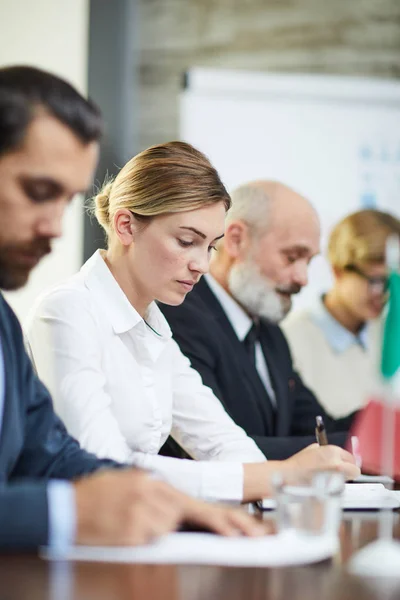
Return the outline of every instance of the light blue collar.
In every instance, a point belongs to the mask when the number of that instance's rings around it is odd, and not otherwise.
[[[360,345],[364,350],[368,350],[368,325],[366,322],[356,336],[337,321],[328,311],[325,306],[322,297],[310,307],[310,316],[313,321],[322,331],[329,344],[335,352],[340,353],[344,352],[353,345]]]

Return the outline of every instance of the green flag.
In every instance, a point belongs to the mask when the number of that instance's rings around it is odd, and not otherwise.
[[[392,270],[389,276],[389,293],[388,310],[384,326],[381,366],[381,373],[386,380],[392,379],[396,374],[400,367],[400,274]]]

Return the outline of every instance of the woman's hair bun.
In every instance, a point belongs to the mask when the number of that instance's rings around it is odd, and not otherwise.
[[[99,192],[94,198],[94,212],[97,219],[100,224],[107,232],[110,224],[110,197],[113,181],[109,181],[104,184],[102,188]]]

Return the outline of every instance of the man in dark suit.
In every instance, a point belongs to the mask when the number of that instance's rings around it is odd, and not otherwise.
[[[210,266],[210,273],[204,276],[181,305],[176,307],[161,305],[175,338],[192,365],[201,375],[204,383],[213,389],[230,415],[255,441],[268,459],[285,459],[314,441],[315,417],[322,414],[332,443],[344,446],[352,417],[335,421],[328,416],[294,369],[288,345],[278,323],[290,310],[292,294],[297,293],[307,282],[307,268],[312,257],[319,252],[320,225],[316,213],[308,201],[289,188],[277,182],[260,181],[243,185],[232,193],[233,206],[228,214],[224,240],[220,244]]]
[[[188,497],[162,482],[153,480],[143,473],[106,460],[100,460],[80,448],[54,413],[49,393],[36,376],[24,348],[21,328],[12,310],[0,293],[0,550],[30,548],[49,544],[60,552],[70,543],[110,545],[140,544],[175,528],[183,521],[188,520],[222,533],[230,533],[239,530],[250,533],[260,529],[249,517],[237,511],[209,506]],[[88,188],[97,160],[101,121],[98,109],[79,95],[69,84],[50,74],[28,67],[0,68],[0,289],[12,290],[24,285],[32,268],[50,249],[51,240],[61,235],[61,221],[64,210],[74,195]]]

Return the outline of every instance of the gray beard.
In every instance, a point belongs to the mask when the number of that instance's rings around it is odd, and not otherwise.
[[[234,266],[229,273],[228,282],[228,286],[231,294],[244,308],[247,312],[253,316],[266,319],[273,323],[278,323],[284,318],[291,308],[291,299],[286,300],[279,295],[272,284],[260,272],[257,266],[251,261],[247,261]]]

